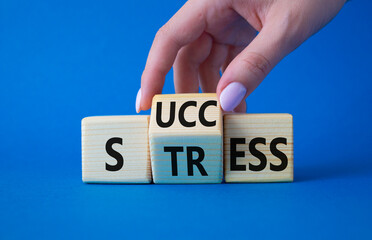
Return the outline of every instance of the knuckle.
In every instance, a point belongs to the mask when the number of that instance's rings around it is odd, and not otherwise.
[[[155,36],[155,41],[160,42],[165,45],[172,44],[172,45],[181,46],[182,44],[179,39],[179,38],[175,32],[175,29],[171,28],[169,23],[167,23],[159,29]]]
[[[167,33],[167,29],[166,25],[165,25],[161,27],[157,32],[155,36],[156,39],[161,39],[165,37]]]
[[[253,73],[259,77],[263,77],[267,75],[271,68],[271,64],[267,58],[262,55],[258,53],[250,53],[241,59],[244,66],[244,68]]]

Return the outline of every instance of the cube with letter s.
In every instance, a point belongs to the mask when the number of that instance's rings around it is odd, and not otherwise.
[[[91,183],[149,183],[152,181],[148,139],[149,116],[139,115],[137,116],[115,116],[87,117],[82,120],[82,177],[84,182]]]
[[[226,114],[224,117],[224,159],[225,163],[224,167],[225,179],[226,182],[288,182],[293,181],[293,130],[292,115],[288,114]]]

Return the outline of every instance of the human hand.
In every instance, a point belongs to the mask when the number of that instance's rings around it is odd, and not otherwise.
[[[174,69],[174,81],[176,93],[197,93],[200,85],[203,92],[217,92],[223,110],[227,111],[246,112],[245,98],[256,88],[279,61],[325,25],[337,14],[346,0],[190,0],[158,31],[151,47],[141,81],[141,87],[137,95],[136,106],[137,111],[150,109],[153,95],[161,93],[166,75],[173,65]]]

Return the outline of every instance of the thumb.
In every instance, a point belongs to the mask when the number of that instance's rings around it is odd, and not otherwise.
[[[282,34],[278,33],[278,30],[274,28],[274,32],[271,28],[263,28],[253,41],[228,65],[223,74],[217,87],[217,93],[219,97],[221,106],[224,111],[232,111],[235,109],[241,111],[245,111],[245,109],[237,108],[238,105],[242,106],[241,102],[244,101],[247,96],[251,94],[273,68],[288,52],[286,45],[285,37],[281,37]]]

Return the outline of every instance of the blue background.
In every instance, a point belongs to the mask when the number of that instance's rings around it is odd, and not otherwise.
[[[0,134],[0,239],[24,237],[51,238],[83,237],[180,238],[282,237],[289,238],[372,238],[371,224],[372,210],[372,127],[371,13],[372,1],[350,1],[330,24],[282,61],[248,99],[248,112],[261,113],[292,113],[294,118],[295,160],[295,182],[289,183],[194,185],[88,185],[81,182],[81,137],[80,122],[83,117],[94,115],[135,115],[135,97],[140,85],[140,78],[154,34],[182,5],[184,1],[36,1],[0,0],[0,103],[1,115]],[[172,72],[167,77],[164,93],[173,93]]]

